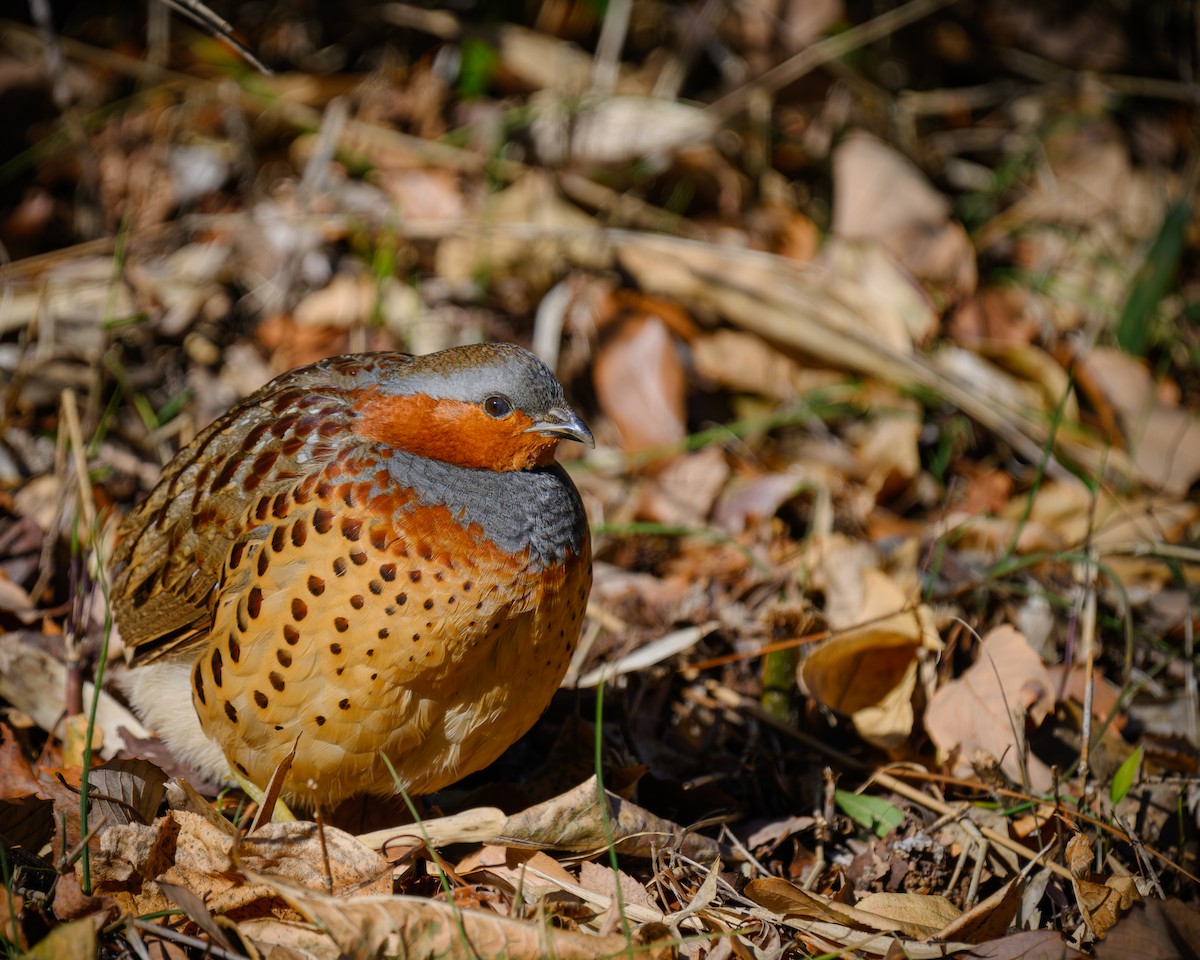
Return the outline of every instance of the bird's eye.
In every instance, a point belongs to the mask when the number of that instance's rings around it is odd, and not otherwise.
[[[512,407],[509,401],[503,396],[491,396],[485,400],[483,406],[486,413],[493,418],[498,419],[503,419],[512,413]]]

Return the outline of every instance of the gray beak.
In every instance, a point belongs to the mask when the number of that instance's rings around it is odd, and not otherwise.
[[[589,428],[575,412],[565,407],[555,407],[547,410],[544,419],[527,428],[526,432],[534,432],[547,436],[578,441],[590,447],[595,447],[594,438]]]

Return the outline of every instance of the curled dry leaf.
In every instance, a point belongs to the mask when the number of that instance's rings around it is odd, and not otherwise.
[[[1084,834],[1076,834],[1068,841],[1065,858],[1072,875],[1072,883],[1080,911],[1088,928],[1096,938],[1103,939],[1107,933],[1131,907],[1143,898],[1136,884],[1136,878],[1129,876],[1112,876],[1101,882],[1092,876],[1093,854],[1090,840]]]
[[[610,833],[606,832],[604,820],[597,797],[596,780],[592,777],[572,790],[508,818],[498,842],[522,846],[571,851],[599,851],[607,848],[611,840],[623,855],[650,856],[665,845],[677,844],[684,854],[704,864],[719,856],[728,861],[740,859],[737,854],[712,840],[656,816],[635,804],[605,790]]]
[[[922,649],[933,652],[941,649],[931,610],[923,604],[912,610],[909,595],[884,573],[872,568],[860,570],[862,604],[857,626],[842,631],[814,651],[800,666],[800,679],[813,697],[828,708],[850,716],[861,737],[885,749],[894,748],[911,734],[914,718],[912,695],[916,687],[918,654]]]
[[[941,752],[956,755],[955,775],[971,777],[974,773],[970,760],[980,751],[1000,761],[1002,770],[1012,782],[1024,783],[1023,769],[1029,771],[1027,788],[1037,791],[1049,789],[1052,780],[1049,768],[1035,756],[1026,756],[1025,730],[1027,721],[1037,728],[1053,709],[1055,701],[1052,677],[1026,638],[1013,627],[1005,625],[992,630],[981,642],[979,659],[958,679],[952,680],[933,695],[923,720],[928,733]]]

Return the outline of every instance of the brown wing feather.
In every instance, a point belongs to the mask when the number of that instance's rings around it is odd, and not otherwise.
[[[235,545],[266,536],[270,531],[270,500],[291,494],[306,478],[314,478],[324,466],[345,450],[350,409],[347,391],[353,387],[333,360],[285,374],[232,408],[203,431],[167,465],[156,488],[122,523],[114,563],[113,610],[131,660],[150,660],[185,648],[205,635],[211,627],[222,570]]]

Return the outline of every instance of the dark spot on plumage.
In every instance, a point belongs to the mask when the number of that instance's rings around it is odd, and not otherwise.
[[[323,726],[327,719],[323,716],[319,715],[315,717],[315,721],[318,726]]]
[[[313,526],[317,533],[322,534],[326,533],[331,529],[334,517],[333,512],[325,508],[317,508],[313,514]]]
[[[343,617],[337,617],[334,621],[335,629],[339,632],[347,632],[349,625],[348,619]]]
[[[290,645],[295,645],[300,640],[300,635],[297,628],[290,624],[285,624],[283,628],[283,633],[285,641]]]
[[[304,447],[306,442],[303,438],[290,437],[281,442],[281,451],[284,456],[290,457],[294,456]]]
[[[410,581],[414,583],[420,582],[422,574],[420,570],[412,570],[409,574]]]
[[[228,565],[231,571],[236,570],[242,560],[247,545],[242,540],[234,543],[230,551]]]
[[[307,587],[310,593],[314,596],[320,596],[325,590],[325,580],[315,575],[309,575],[307,582]]]
[[[417,549],[418,555],[423,559],[427,561],[431,561],[433,557],[433,550],[427,543],[422,542],[418,544]]]
[[[275,731],[282,731],[284,728],[280,725],[275,725],[274,728]]]
[[[256,565],[257,572],[260,578],[265,575],[269,567],[269,552],[265,550],[259,550]]]
[[[380,575],[384,581],[391,582],[395,580],[396,574],[396,566],[393,562],[380,566]]]
[[[306,438],[314,432],[319,427],[321,422],[319,418],[313,415],[307,415],[297,420],[293,429],[294,436]]]
[[[239,762],[235,764],[238,771],[244,776],[248,776],[248,772],[244,765]]]
[[[350,541],[357,541],[361,538],[362,523],[359,519],[345,518],[342,521],[341,528],[343,536]]]
[[[343,665],[336,668],[335,672],[337,676],[342,676],[345,670],[345,666]]]
[[[236,620],[238,628],[243,633],[247,631],[249,627],[249,621],[246,615],[246,609],[244,601],[239,603],[236,609]]]
[[[472,590],[473,585],[472,581],[465,581],[462,585],[463,592],[468,593]]]
[[[272,506],[272,516],[276,519],[284,519],[288,516],[290,508],[287,494],[282,492],[275,496]]]
[[[452,604],[456,603],[457,598],[453,595],[452,595],[448,598],[447,602],[448,604]]]
[[[332,490],[331,486],[327,481],[322,481],[317,484],[315,493],[319,501],[329,501]]]
[[[276,552],[281,552],[285,547],[287,540],[287,529],[282,526],[277,526],[274,530],[271,541],[272,549]]]
[[[393,605],[388,605],[385,609],[385,614],[388,616],[394,616],[398,609]]]
[[[402,592],[397,594],[395,598],[397,604],[401,606],[405,605],[408,599],[406,593]]]
[[[365,655],[369,658],[374,656],[375,652],[375,648],[368,648]]]
[[[268,449],[259,454],[252,463],[250,471],[252,475],[257,475],[264,478],[271,470],[279,458],[279,454],[278,450],[272,449]]]
[[[361,610],[365,603],[363,596],[357,594],[350,597],[350,605],[356,610]]]
[[[298,548],[303,546],[307,538],[307,526],[303,519],[298,519],[294,524],[292,528],[291,540],[293,545]]]
[[[285,668],[290,667],[293,661],[292,660],[292,655],[282,648],[277,648],[276,653],[276,659],[281,666]]]
[[[259,708],[265,709],[268,705],[268,697],[261,691],[255,690],[253,695],[255,702]]]
[[[333,560],[332,567],[336,576],[343,576],[347,569],[347,562],[345,558],[341,557],[337,557]]]
[[[441,571],[436,571],[434,574],[434,579],[439,582],[443,582],[445,579],[445,574]]]
[[[341,655],[343,651],[341,644],[336,642],[330,644],[329,647],[330,652],[335,656]]]
[[[261,497],[256,505],[254,514],[256,519],[261,522],[266,520],[270,512],[272,497]]]
[[[312,492],[316,482],[317,474],[311,474],[293,489],[293,497],[297,504],[306,504],[311,498]],[[293,453],[297,451],[290,451]]]
[[[384,528],[378,527],[372,527],[369,537],[371,545],[376,549],[381,551],[386,548],[387,540],[387,532]]]
[[[415,632],[412,636],[413,641],[419,641],[420,639],[420,634]],[[410,659],[411,661],[411,656]]]
[[[277,438],[282,438],[292,427],[300,417],[295,413],[288,413],[274,421],[270,426],[270,432]]]
[[[291,610],[293,618],[297,621],[301,621],[306,617],[308,612],[307,605],[299,598],[293,598],[291,604]]]
[[[211,489],[214,492],[219,491],[228,485],[236,472],[241,461],[237,458],[230,458],[224,465],[213,481]]]
[[[225,713],[230,721],[235,724],[238,722],[238,715],[235,707],[229,701],[225,701],[224,706]]]
[[[350,553],[349,558],[352,563],[357,566],[361,566],[367,563],[368,557],[365,551],[358,550]]]
[[[339,702],[339,708],[343,710],[349,710],[351,705],[349,699],[345,698]]]
[[[433,621],[427,621],[426,624],[426,628],[428,629],[432,629],[433,625]]]
[[[430,610],[434,607],[434,602],[432,598],[428,598],[423,602],[423,606],[425,610]]]
[[[230,634],[227,645],[231,660],[235,663],[239,663],[241,654],[240,644],[235,635]]]
[[[206,705],[206,700],[203,683],[202,664],[197,660],[193,675],[193,681],[196,692],[199,699],[202,704]]]
[[[272,425],[272,421],[264,421],[257,424],[248,431],[243,439],[242,448],[243,452],[248,454],[254,451],[258,446],[263,437]]]
[[[377,595],[381,595],[383,591],[383,585],[381,581],[377,580],[373,580],[369,582],[369,589],[372,594]]]
[[[388,639],[389,635],[389,630],[386,628],[382,628],[378,631],[377,635],[379,639],[384,640]]]
[[[318,436],[324,439],[331,439],[338,434],[343,425],[335,420],[325,420],[317,429]]]
[[[293,406],[299,402],[307,399],[307,394],[299,388],[293,387],[284,390],[273,396],[273,405],[272,410],[277,416],[281,416]]]

